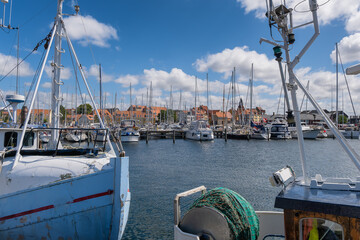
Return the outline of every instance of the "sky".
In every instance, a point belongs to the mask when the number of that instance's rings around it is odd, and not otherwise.
[[[171,107],[175,109],[188,109],[195,105],[195,82],[197,82],[197,106],[209,104],[209,109],[223,109],[223,92],[225,87],[225,106],[231,107],[227,103],[231,74],[235,67],[236,87],[237,91],[236,102],[241,98],[249,106],[247,94],[252,63],[254,67],[254,87],[253,106],[260,106],[269,114],[283,112],[283,98],[279,99],[281,92],[281,81],[277,63],[274,59],[271,45],[259,42],[260,38],[280,40],[277,30],[273,28],[271,37],[268,21],[265,16],[267,2],[263,0],[120,0],[116,1],[64,0],[64,23],[96,100],[99,100],[99,63],[101,65],[103,88],[107,107],[113,107],[116,99],[116,108],[125,109],[130,105],[130,82],[132,87],[132,104]],[[295,72],[300,81],[305,85],[309,82],[309,90],[322,107],[331,110],[335,110],[335,87],[336,77],[335,54],[335,44],[338,43],[342,63],[344,68],[360,63],[360,0],[318,0],[319,7],[318,12],[320,27],[320,35],[295,68]],[[0,10],[0,17],[6,26],[10,22],[13,27],[19,27],[20,31],[3,28],[0,32],[0,89],[6,94],[15,93],[17,70],[10,72],[16,65],[18,44],[20,60],[25,58],[41,39],[45,38],[51,29],[56,12],[57,0],[20,1],[11,0],[5,6],[5,14]],[[74,71],[68,47],[64,39],[62,46],[65,52],[62,56],[61,89],[62,103],[67,109],[82,101],[89,102],[89,98],[80,98],[86,91],[79,73]],[[37,51],[29,55],[19,67],[19,92],[27,95],[45,48],[41,47]],[[38,104],[40,108],[49,108],[51,87],[51,62],[55,53],[52,49],[47,60],[44,74],[40,84]],[[287,0],[287,6],[294,9],[293,19],[296,26],[311,21],[311,15],[307,1],[297,0]],[[291,57],[295,57],[314,33],[312,25],[294,30],[296,40],[290,53]],[[354,116],[351,106],[341,64],[339,70],[339,108]],[[357,113],[360,114],[360,76],[346,76]],[[301,110],[314,108],[305,100]],[[73,17],[75,4],[80,6],[79,15]],[[304,95],[300,90],[297,94],[300,106]],[[273,0],[275,5],[285,1]],[[76,78],[78,78],[80,89],[76,87]],[[209,88],[207,99],[207,73]]]

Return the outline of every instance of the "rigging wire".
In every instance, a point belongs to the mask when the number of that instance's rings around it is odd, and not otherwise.
[[[347,88],[349,95],[353,110],[355,116],[356,118],[356,113],[353,102],[349,86],[345,72],[341,57],[339,50],[338,52],[339,58],[341,65],[344,77],[347,87]]]
[[[55,24],[54,24],[51,30],[47,36],[43,39],[39,41],[35,47],[29,54],[25,56],[25,58],[20,61],[20,63],[15,66],[4,76],[0,79],[0,83],[2,81],[9,75],[21,64],[34,52],[38,50],[39,47],[43,44],[44,44],[44,48],[47,49],[48,47],[49,42],[51,37],[52,32],[55,26]]]
[[[37,68],[35,73],[31,84],[29,88],[28,93],[25,99],[24,104],[24,106],[27,101],[29,97],[33,87],[34,86],[40,70],[42,61],[43,61],[45,54],[45,50],[44,50],[40,60]]]
[[[71,50],[70,49],[69,45],[68,45],[70,56],[72,64],[74,71],[76,82],[77,86],[78,86],[82,102],[84,105],[84,100],[82,94],[80,85],[78,80],[77,71],[77,67],[75,67],[75,66]]]
[[[4,75],[3,74],[8,63],[13,50],[13,49],[12,47],[8,48],[10,49],[8,55],[7,59],[3,67],[2,71],[0,75]],[[14,34],[14,38],[12,42],[11,46],[13,46],[17,36],[15,35]]]

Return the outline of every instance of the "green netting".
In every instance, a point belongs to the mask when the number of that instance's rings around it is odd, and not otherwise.
[[[216,209],[224,215],[228,223],[230,228],[233,235],[233,239],[240,240],[256,240],[259,234],[259,221],[257,216],[252,206],[241,196],[237,193],[231,190],[224,188],[215,188],[209,191],[197,199],[190,208],[209,207]]]

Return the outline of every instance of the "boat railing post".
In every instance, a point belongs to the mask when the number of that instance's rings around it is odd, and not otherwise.
[[[173,130],[173,142],[175,145],[175,130]]]
[[[146,130],[146,144],[148,144],[148,130]]]
[[[225,142],[227,142],[227,129],[225,127],[225,134],[224,132],[225,136]]]

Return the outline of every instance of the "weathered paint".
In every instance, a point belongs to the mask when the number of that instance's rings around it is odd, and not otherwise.
[[[66,239],[120,239],[122,235],[127,221],[130,197],[128,175],[128,158],[112,158],[110,161],[112,166],[105,170],[53,183],[47,185],[24,190],[13,193],[0,196],[0,239],[21,239],[21,235],[27,239]],[[121,201],[125,202],[124,207],[121,207]]]

